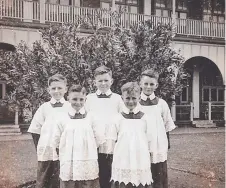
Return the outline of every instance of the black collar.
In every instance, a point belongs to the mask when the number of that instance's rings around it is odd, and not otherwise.
[[[129,119],[141,119],[143,117],[144,113],[140,111],[138,113],[134,114],[133,112],[128,114],[127,114],[123,112],[121,113],[124,118]]]
[[[51,103],[51,105],[53,108],[58,107],[62,107],[64,103],[58,102],[57,102],[54,104]]]
[[[160,98],[156,97],[152,100],[150,100],[150,97],[149,99],[148,97],[146,101],[141,99],[140,102],[141,105],[144,106],[148,106],[157,105],[159,101],[159,99]]]
[[[99,94],[101,95],[96,94],[98,98],[110,98],[112,94],[108,95],[104,94]]]
[[[86,117],[87,113],[83,114],[79,113],[77,113],[73,116],[69,114],[68,114],[71,120],[72,119],[84,119]]]

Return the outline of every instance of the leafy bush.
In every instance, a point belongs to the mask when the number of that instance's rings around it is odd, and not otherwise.
[[[9,87],[14,88],[9,92],[4,101],[8,104],[15,104],[26,110],[34,112],[41,103],[50,99],[46,89],[48,77],[56,73],[66,76],[69,86],[75,83],[79,83],[83,85],[90,91],[94,91],[95,87],[93,81],[93,72],[95,68],[103,64],[110,67],[113,72],[114,83],[112,89],[119,94],[121,85],[128,81],[137,81],[142,71],[148,68],[152,68],[160,73],[159,86],[156,94],[168,100],[173,95],[179,94],[186,81],[188,75],[183,68],[184,58],[172,48],[172,33],[170,25],[159,25],[154,27],[150,20],[133,26],[129,29],[123,29],[117,26],[110,29],[94,27],[93,33],[86,36],[81,36],[79,32],[80,24],[68,24],[51,26],[47,29],[41,31],[42,37],[42,41],[36,41],[30,49],[24,41],[18,45],[15,52],[1,52],[0,61],[0,79],[7,80]],[[24,117],[24,121],[30,121],[31,115],[27,118],[26,114],[22,113]]]

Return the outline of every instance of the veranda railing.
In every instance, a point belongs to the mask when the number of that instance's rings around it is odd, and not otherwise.
[[[108,10],[104,9],[92,8],[80,7],[45,3],[44,0],[35,1],[19,0],[0,0],[0,19],[16,19],[24,22],[57,23],[72,22],[76,22],[80,19],[90,19],[94,24],[98,24],[100,21],[103,27],[112,27],[115,21],[115,20],[112,16],[112,12]],[[225,23],[210,22],[198,20],[184,19],[176,19],[175,28],[176,35],[177,34],[189,36],[195,36],[217,38],[225,38]],[[172,23],[172,18],[168,17],[161,17],[150,15],[128,13],[124,12],[126,13],[119,14],[117,21],[121,26],[127,28],[131,25],[135,24],[141,21],[144,21],[149,19],[156,25],[159,23],[163,23],[165,24]]]

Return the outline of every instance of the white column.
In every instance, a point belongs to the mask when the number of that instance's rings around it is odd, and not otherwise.
[[[40,23],[45,23],[45,0],[39,0],[40,4]]]
[[[73,0],[72,3],[73,7],[74,6],[80,7],[80,0]]]
[[[191,106],[190,113],[190,120],[193,121],[194,112],[193,111],[194,107],[193,106],[193,102],[191,102],[190,105]]]
[[[174,35],[176,32],[176,25],[177,27],[176,23],[177,25],[176,20],[176,1],[174,0],[172,0],[172,22],[173,26],[172,24],[173,28],[173,31],[172,29],[173,33]]]
[[[151,4],[152,0],[144,0],[144,15],[151,15]]]
[[[174,101],[172,101],[171,113],[173,121],[176,121],[176,102]]]
[[[15,125],[18,125],[19,123],[19,110],[18,106],[16,106],[15,111]]]
[[[199,85],[199,71],[197,67],[195,65],[194,68],[193,76],[192,85],[192,89],[193,91],[192,96],[194,108],[194,118],[199,118],[200,116],[200,107],[199,109],[200,104]]]
[[[23,1],[23,6],[24,4],[23,9],[23,18],[24,22],[32,22],[33,20],[33,2],[31,1]]]
[[[115,4],[115,0],[112,0],[112,3],[111,10],[114,11],[116,10]]]
[[[208,119],[210,122],[211,118],[211,110],[212,112],[211,107],[211,102],[208,102]]]

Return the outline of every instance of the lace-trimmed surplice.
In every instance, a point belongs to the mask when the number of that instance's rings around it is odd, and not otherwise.
[[[75,181],[82,180],[93,180],[97,178],[99,172],[97,158],[98,160],[97,153],[97,149],[98,145],[104,142],[101,138],[104,138],[96,131],[95,120],[91,114],[87,114],[85,118],[79,119],[72,119],[68,116],[66,116],[59,121],[57,128],[54,135],[53,144],[55,147],[59,147],[60,171],[60,177],[63,181],[67,181],[71,180]]]
[[[111,179],[115,182],[124,183],[126,184],[131,183],[137,186],[141,184],[142,186],[149,185],[153,182],[152,177],[150,163],[149,145],[150,145],[153,138],[147,135],[151,132],[150,128],[148,131],[147,126],[148,122],[146,116],[144,115],[140,118],[129,119],[124,117],[121,113],[115,119],[115,123],[110,132],[111,136],[108,137],[116,141],[113,154],[112,175]],[[135,112],[135,117],[137,113],[138,114],[143,112]]]

